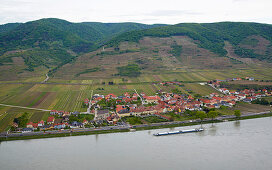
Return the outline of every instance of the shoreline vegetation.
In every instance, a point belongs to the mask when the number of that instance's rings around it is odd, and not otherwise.
[[[65,133],[49,134],[29,135],[25,136],[18,136],[14,137],[0,136],[0,142],[5,141],[19,140],[36,139],[46,138],[65,137],[72,136],[91,135],[104,134],[109,133],[113,133],[130,132],[130,129],[131,128],[122,128],[124,129],[120,129],[100,130],[91,131],[79,132],[69,132]],[[254,115],[242,115],[241,117],[237,118],[227,118],[211,120],[206,120],[195,122],[180,123],[174,124],[170,124],[155,126],[157,125],[150,126],[153,124],[148,125],[144,127],[132,127],[131,129],[135,129],[136,131],[143,130],[159,129],[166,128],[189,126],[206,124],[215,123],[219,123],[227,121],[233,121],[251,119],[259,118],[268,117],[272,116],[272,112],[268,113],[266,113]]]

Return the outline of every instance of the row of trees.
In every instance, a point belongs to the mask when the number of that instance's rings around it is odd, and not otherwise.
[[[200,119],[201,121],[201,122],[206,118],[211,118],[212,120],[212,121],[218,116],[218,112],[212,110],[207,113],[203,111],[197,111],[196,114],[196,118]],[[236,118],[240,118],[241,114],[240,110],[236,110],[235,109],[234,114],[236,117]]]
[[[272,105],[272,102],[270,102],[267,100],[263,98],[255,100],[251,103],[255,104],[266,105]]]

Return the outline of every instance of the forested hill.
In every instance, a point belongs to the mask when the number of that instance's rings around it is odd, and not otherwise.
[[[199,46],[209,50],[222,56],[226,56],[227,52],[224,48],[224,42],[229,41],[235,48],[235,52],[238,56],[246,58],[256,58],[262,60],[272,61],[272,25],[255,23],[233,22],[221,22],[219,23],[206,23],[202,24],[194,23],[186,23],[174,25],[159,27],[148,29],[142,30],[138,30],[124,33],[118,36],[111,40],[106,44],[109,46],[118,46],[119,43],[123,41],[129,41],[138,42],[142,38],[146,36],[156,37],[183,36],[188,36],[193,39],[197,41]],[[258,43],[254,39],[250,39],[250,36],[260,36],[271,42],[264,51],[258,53],[254,48]],[[252,48],[246,48],[242,45],[248,45],[252,47]]]
[[[15,23],[0,25],[0,65],[12,62],[12,57],[22,57],[27,66],[29,71],[33,71],[34,68],[41,65],[50,68],[69,62],[79,54],[91,51],[97,48],[103,42],[118,34],[123,33],[127,31],[151,28],[160,26],[162,25],[149,25],[134,23],[118,23],[114,24],[100,23],[72,23],[64,20],[51,18],[23,23]]]
[[[15,23],[0,25],[0,71],[3,69],[8,72],[12,64],[14,69],[18,68],[16,61],[21,63],[21,68],[16,72],[21,73],[25,71],[35,71],[35,68],[43,66],[51,70],[55,70],[63,65],[72,61],[81,55],[95,50],[103,45],[117,47],[121,42],[128,41],[137,42],[145,36],[154,37],[187,36],[193,39],[198,46],[208,50],[220,56],[226,56],[227,52],[225,48],[226,42],[230,43],[238,57],[247,58],[253,58],[270,62],[272,61],[272,25],[255,23],[230,22],[212,23],[205,23],[201,24],[195,23],[186,23],[174,25],[166,25],[162,24],[148,25],[136,23],[104,23],[94,22],[72,23],[64,20],[52,18],[48,18],[24,23]],[[182,47],[179,47],[179,53],[182,53]],[[174,43],[170,48],[176,47]]]
[[[7,32],[15,28],[21,24],[22,23],[10,23],[8,24],[0,25],[0,34],[3,33]]]
[[[102,36],[101,35],[101,40],[110,40],[112,37],[122,33],[131,31],[136,30],[140,30],[153,28],[155,27],[166,26],[166,24],[159,24],[149,25],[137,23],[128,22],[124,23],[110,23],[92,22],[85,22],[81,23],[87,25],[100,32]]]
[[[105,40],[106,39],[110,39],[112,36],[123,33],[128,31],[145,29],[162,26],[163,25],[149,25],[134,23],[103,23],[93,22],[77,23],[73,23],[63,20],[52,18],[43,19],[22,24],[23,23],[15,23],[0,25],[0,46],[1,52],[11,50],[34,47],[38,46],[43,48],[53,42],[60,42],[63,46],[72,50],[75,52],[85,52],[93,48],[92,44],[94,45]]]

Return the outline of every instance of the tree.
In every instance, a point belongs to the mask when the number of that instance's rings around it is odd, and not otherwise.
[[[194,97],[196,98],[200,98],[203,97],[199,94],[195,94]]]
[[[236,117],[236,118],[240,118],[241,117],[241,113],[240,110],[236,110],[235,109],[234,114]]]
[[[204,119],[205,117],[206,119],[207,115],[205,112],[201,111],[197,111],[196,116],[198,118],[201,120],[201,125],[202,123],[202,122]]]
[[[215,111],[209,111],[207,115],[210,119],[211,117],[213,121],[214,119],[214,118],[218,116],[218,113]]]

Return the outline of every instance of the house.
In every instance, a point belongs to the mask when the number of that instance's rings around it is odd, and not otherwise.
[[[68,122],[69,120],[69,115],[66,115],[62,117],[64,119],[61,121],[65,122]]]
[[[211,102],[211,100],[209,99],[200,99],[202,103],[206,104],[210,104]]]
[[[237,103],[234,101],[229,101],[227,102],[231,105],[229,106],[233,106]]]
[[[267,93],[268,92],[267,89],[263,89],[262,91],[263,93]]]
[[[237,95],[238,99],[238,100],[242,100],[246,98],[246,95],[244,94],[239,94]]]
[[[119,117],[123,117],[132,115],[126,107],[125,109],[123,109],[117,112],[117,114]]]
[[[15,122],[14,121],[12,126],[15,128],[18,128],[18,124]]]
[[[225,94],[229,94],[230,93],[228,89],[224,88],[220,88],[219,91]]]
[[[22,131],[22,133],[28,133],[33,132],[33,128],[23,128]]]
[[[97,110],[96,108],[95,113],[95,115],[94,120],[98,120],[105,119],[108,117],[109,117],[109,110]]]
[[[213,104],[214,108],[220,108],[220,104]]]
[[[77,116],[79,115],[77,114],[81,114],[77,111],[75,111],[71,113],[72,115]]]
[[[58,124],[54,124],[54,129],[63,129],[68,126],[69,126],[68,123],[56,123]]]
[[[125,98],[126,97],[130,97],[130,95],[127,91],[126,93],[124,93]]]
[[[84,127],[83,123],[75,121],[73,122],[72,122],[70,127],[73,128],[75,128]]]
[[[231,106],[228,102],[224,101],[223,100],[220,104],[224,106],[230,107]]]
[[[33,124],[34,123],[31,122],[27,123],[26,128],[33,128]]]
[[[53,124],[55,120],[56,119],[52,116],[50,117],[48,117],[47,122],[49,124]]]
[[[40,127],[44,126],[44,121],[43,120],[38,122],[38,127]]]
[[[109,94],[105,96],[105,99],[117,99],[117,96],[113,94]]]
[[[206,107],[211,108],[215,108],[215,106],[210,104],[206,104]]]
[[[84,121],[83,119],[83,125],[89,124],[87,123],[89,122],[85,119]]]
[[[147,103],[158,103],[158,102],[160,99],[160,97],[156,95],[157,96],[145,96],[143,97]]]
[[[132,101],[133,99],[132,98],[124,97],[123,100],[124,102],[128,103]]]
[[[87,105],[89,104],[89,99],[86,98],[84,101],[84,104]]]
[[[35,130],[38,126],[38,123],[29,122],[29,124],[28,122],[26,127],[29,128],[35,128]]]
[[[51,110],[50,113],[51,115],[55,115],[57,111],[55,110]]]
[[[53,129],[53,125],[51,123],[50,125],[46,125],[42,126],[42,128],[40,129],[45,130],[49,130]]]
[[[211,93],[210,96],[211,97],[215,96],[216,97],[220,96],[219,95],[218,93]]]
[[[251,101],[251,99],[247,98],[243,99],[243,103],[244,102],[250,103]]]
[[[125,105],[116,105],[116,113],[119,113],[119,111],[126,109]]]

